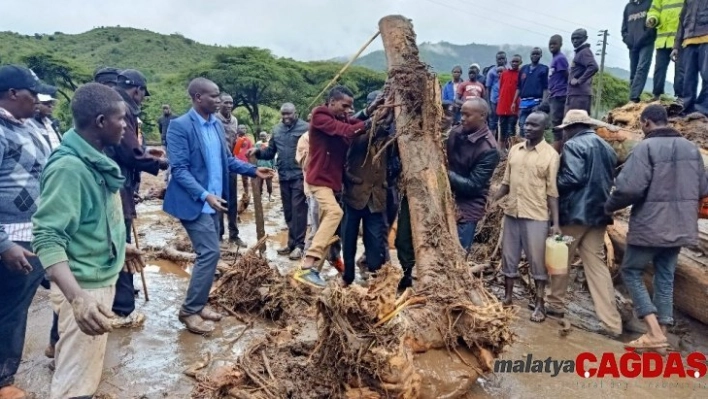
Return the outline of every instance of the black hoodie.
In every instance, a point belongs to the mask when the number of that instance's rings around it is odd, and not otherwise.
[[[649,0],[631,0],[625,7],[621,30],[623,41],[630,50],[636,50],[648,45],[653,45],[656,38],[656,30],[653,28],[647,28],[645,24],[648,12],[652,2]]]

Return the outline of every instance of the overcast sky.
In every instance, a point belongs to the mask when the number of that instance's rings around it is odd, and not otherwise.
[[[352,55],[377,29],[378,19],[389,14],[402,14],[412,19],[420,42],[446,41],[457,44],[479,43],[486,44],[518,44],[546,46],[550,35],[558,33],[566,39],[566,47],[570,47],[570,33],[577,27],[588,28],[590,41],[596,49],[597,29],[609,29],[611,34],[607,65],[628,68],[627,51],[621,41],[620,30],[625,0],[404,0],[270,0],[209,2],[192,0],[124,0],[117,2],[94,0],[4,0],[2,30],[16,31],[24,34],[61,32],[78,33],[100,26],[117,26],[144,28],[166,34],[178,32],[202,43],[211,44],[256,46],[270,49],[277,55],[303,60],[313,60]],[[368,51],[382,48],[378,39]],[[493,60],[472,60],[487,63]]]

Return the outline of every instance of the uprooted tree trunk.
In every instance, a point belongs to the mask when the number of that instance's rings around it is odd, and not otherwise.
[[[420,60],[412,23],[404,16],[388,16],[378,22],[388,63],[389,81],[388,92],[394,105],[398,147],[402,164],[402,187],[409,202],[418,280],[415,291],[428,297],[426,306],[405,311],[405,315],[413,327],[409,336],[409,346],[417,352],[444,347],[454,349],[461,344],[477,353],[483,368],[487,365],[490,355],[497,355],[514,338],[508,327],[514,314],[503,308],[498,300],[487,292],[480,281],[473,278],[467,269],[457,234],[454,203],[450,188],[441,138],[442,111],[439,85],[436,78]]]

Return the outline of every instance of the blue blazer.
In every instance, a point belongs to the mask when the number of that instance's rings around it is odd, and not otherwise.
[[[192,221],[197,219],[202,212],[205,202],[200,198],[203,192],[207,191],[208,183],[208,171],[206,161],[205,141],[202,134],[200,123],[192,110],[171,121],[166,134],[167,152],[171,168],[171,177],[168,184],[163,204],[163,211],[181,220]],[[223,198],[228,201],[229,187],[229,172],[255,177],[256,166],[239,160],[233,157],[226,148],[224,129],[220,122],[216,126],[221,138],[222,168],[225,172],[223,178]]]

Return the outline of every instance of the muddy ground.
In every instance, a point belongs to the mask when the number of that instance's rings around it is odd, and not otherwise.
[[[123,398],[189,398],[195,381],[182,373],[210,353],[217,362],[225,362],[242,354],[249,342],[262,336],[272,325],[259,321],[243,334],[246,324],[234,317],[226,317],[210,337],[197,336],[186,331],[177,319],[177,313],[184,296],[190,273],[189,267],[182,267],[172,262],[150,257],[146,274],[150,301],[145,303],[142,291],[137,301],[137,310],[148,315],[144,327],[131,330],[118,330],[110,333],[102,383],[98,393],[104,397]],[[555,378],[545,374],[525,374],[497,373],[480,379],[474,389],[467,394],[471,398],[521,398],[572,397],[576,398],[621,397],[652,397],[697,398],[708,397],[708,379],[622,379],[586,380],[574,374],[561,374]],[[557,323],[550,319],[541,325],[528,322],[530,312],[522,308],[513,327],[519,338],[503,355],[504,359],[521,360],[531,353],[535,359],[573,360],[580,352],[590,351],[598,355],[604,352],[624,353],[622,342],[575,329],[566,337],[559,337]],[[23,362],[17,377],[17,384],[38,399],[46,398],[52,374],[44,350],[48,342],[51,316],[47,290],[40,288],[31,307]],[[138,232],[141,246],[159,249],[178,237],[185,235],[180,225],[161,212],[161,200],[150,200],[138,205]],[[282,273],[286,273],[297,264],[277,255],[275,250],[285,242],[286,234],[278,189],[276,183],[273,203],[264,198],[265,228],[268,239],[267,259]],[[708,328],[681,316],[680,325],[686,332],[681,343],[684,351],[708,351]],[[457,357],[442,352],[427,357],[428,374],[454,374],[461,364]],[[256,242],[252,204],[241,218],[240,229],[242,239],[251,244]],[[146,175],[141,189],[144,195],[152,188],[162,186],[162,176],[156,178]],[[332,279],[337,273],[325,266],[325,278]],[[634,338],[635,334],[621,337],[623,343]],[[136,288],[142,288],[140,279],[136,278]],[[234,344],[234,339],[243,333],[242,337]],[[526,302],[518,302],[525,308]]]

